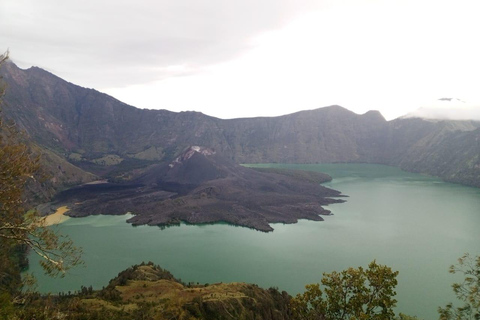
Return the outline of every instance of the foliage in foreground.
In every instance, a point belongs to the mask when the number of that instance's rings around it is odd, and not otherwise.
[[[439,307],[440,320],[480,319],[480,256],[473,258],[468,254],[466,254],[458,259],[458,265],[451,265],[449,272],[453,274],[459,273],[465,276],[462,283],[454,283],[452,286],[454,292],[457,298],[465,304],[460,307],[456,307],[451,303],[444,308]]]
[[[302,294],[298,294],[291,302],[291,308],[293,315],[293,319],[318,320],[327,319],[393,319],[395,315],[393,310],[397,301],[392,297],[397,294],[394,290],[397,283],[396,277],[399,271],[393,271],[390,267],[379,265],[374,261],[369,264],[368,269],[358,268],[350,268],[340,272],[324,273],[321,283],[324,287],[323,292],[320,288],[320,284],[311,284],[306,286],[306,291]]]
[[[0,299],[15,295],[21,287],[20,271],[28,265],[26,258],[26,251],[31,250],[43,258],[40,263],[48,275],[63,275],[66,270],[80,262],[81,250],[74,247],[71,240],[58,234],[55,230],[45,225],[45,220],[34,211],[27,212],[24,193],[29,183],[40,178],[40,172],[39,157],[33,154],[22,133],[17,130],[15,124],[4,120],[0,115]],[[8,52],[0,56],[0,66],[8,59]],[[3,95],[4,87],[0,87],[0,99]]]

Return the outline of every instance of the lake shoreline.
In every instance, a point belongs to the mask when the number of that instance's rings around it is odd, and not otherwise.
[[[266,288],[274,286],[293,294],[304,292],[306,284],[319,283],[323,272],[339,271],[351,267],[366,267],[373,259],[399,272],[397,289],[397,311],[417,316],[421,319],[438,319],[437,307],[456,301],[450,285],[455,281],[447,268],[466,252],[477,252],[480,239],[478,231],[480,199],[479,189],[443,182],[439,179],[402,171],[398,168],[379,165],[357,164],[327,164],[323,165],[286,165],[286,167],[326,172],[334,178],[325,186],[342,191],[349,195],[348,202],[328,206],[334,215],[323,223],[301,219],[295,224],[272,224],[274,232],[266,233],[225,224],[205,225],[190,225],[182,223],[177,227],[167,228],[133,227],[125,221],[132,216],[111,216],[101,215],[69,220],[61,225],[62,234],[68,235],[76,245],[83,248],[86,268],[77,268],[60,280],[46,277],[38,264],[39,258],[34,255],[29,256],[31,263],[29,271],[37,277],[39,290],[46,293],[78,290],[81,286],[92,285],[94,289],[100,289],[121,271],[142,261],[151,261],[162,266],[187,282],[203,283],[232,282],[254,283]]]
[[[58,208],[57,208],[55,212],[54,213],[44,217],[43,220],[45,226],[51,226],[55,225],[60,224],[70,219],[70,217],[64,214],[70,210],[67,206],[63,206]]]

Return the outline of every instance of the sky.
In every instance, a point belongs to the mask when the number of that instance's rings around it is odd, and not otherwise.
[[[359,114],[378,109],[388,120],[422,110],[421,116],[473,118],[480,120],[480,46],[478,42],[480,30],[480,0],[236,0],[41,0],[0,0],[0,51],[9,50],[12,61],[22,68],[38,66],[78,85],[98,90],[136,107],[177,111],[193,110],[224,119],[242,117],[275,116],[332,105],[340,105]]]

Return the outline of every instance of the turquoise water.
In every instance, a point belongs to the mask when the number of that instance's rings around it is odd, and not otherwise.
[[[100,288],[123,269],[143,261],[152,261],[171,271],[179,279],[204,283],[241,281],[256,283],[263,287],[275,286],[292,294],[302,292],[305,284],[319,282],[323,273],[350,267],[365,266],[374,259],[399,271],[397,291],[398,311],[428,319],[437,319],[437,307],[455,300],[450,285],[458,279],[448,273],[448,267],[466,252],[476,255],[480,254],[480,189],[446,183],[434,178],[404,172],[396,168],[374,165],[344,164],[324,165],[267,165],[269,166],[316,170],[328,173],[335,179],[327,185],[348,195],[347,202],[328,206],[335,215],[326,217],[324,222],[301,221],[293,225],[274,224],[274,233],[264,233],[245,228],[222,224],[197,226],[185,225],[163,229],[145,226],[133,227],[124,222],[129,216],[94,216],[69,220],[57,227],[84,249],[85,266],[74,269],[63,280],[44,277],[37,263],[37,257],[31,256],[31,270],[38,278],[39,289],[44,292],[75,291],[82,285]]]

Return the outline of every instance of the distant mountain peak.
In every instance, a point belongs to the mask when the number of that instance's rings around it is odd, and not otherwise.
[[[213,149],[205,147],[199,146],[190,146],[179,156],[173,161],[169,164],[169,167],[172,168],[176,166],[178,164],[180,164],[188,160],[197,153],[201,154],[205,156],[210,156],[216,154],[216,153]]]
[[[380,111],[376,110],[372,110],[368,111],[361,116],[366,117],[370,119],[378,120],[382,121],[386,121],[384,117],[381,113]]]

